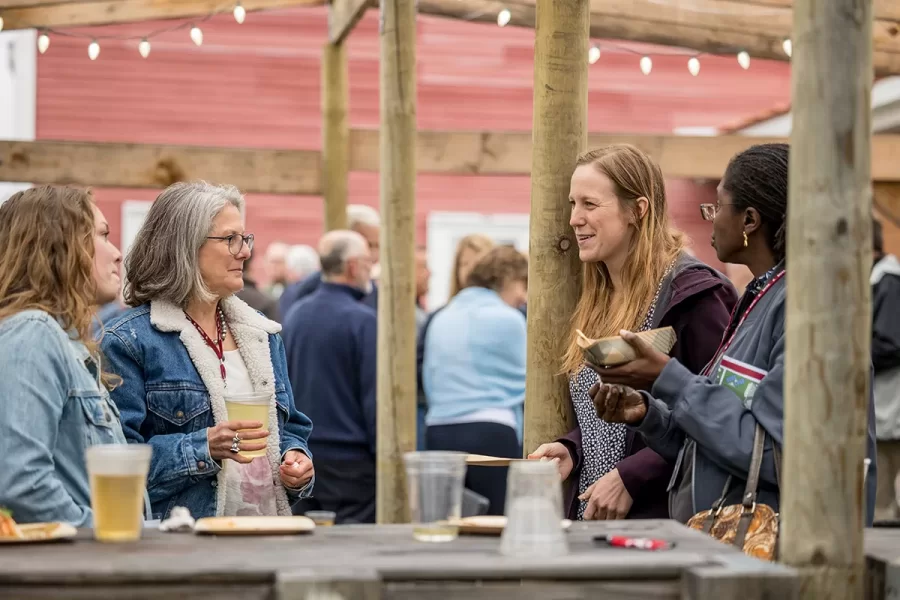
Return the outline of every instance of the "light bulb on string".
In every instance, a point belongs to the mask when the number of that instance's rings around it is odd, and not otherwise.
[[[4,17],[0,16],[0,31],[2,31],[3,30],[4,22],[3,18]]]
[[[643,56],[640,61],[640,69],[644,75],[650,75],[652,68],[652,59],[648,56]]]
[[[146,59],[149,55],[151,50],[151,44],[147,38],[143,38],[140,42],[138,46],[138,50],[141,56]]]
[[[740,66],[745,70],[749,69],[750,65],[750,55],[745,51],[740,51],[737,56],[737,60]]]
[[[594,64],[600,59],[601,55],[601,50],[597,45],[590,47],[588,58],[590,64]]]
[[[499,12],[497,18],[497,23],[499,27],[504,27],[510,22],[511,18],[511,12],[505,8]]]
[[[37,44],[40,54],[44,54],[50,46],[50,39],[46,32],[41,32],[37,40]]]
[[[792,57],[792,42],[790,38],[786,38],[783,42],[782,46],[785,53],[788,57]]]
[[[190,37],[193,42],[198,46],[202,45],[203,41],[203,34],[201,29],[197,25],[192,25],[190,32]]]
[[[97,40],[95,39],[91,41],[88,47],[88,56],[92,61],[97,59],[100,53],[100,46]]]
[[[697,76],[700,71],[700,60],[696,57],[691,57],[688,62],[688,70],[692,76]]]
[[[245,20],[246,16],[246,11],[239,1],[235,6],[233,11],[233,15],[235,19],[238,24],[243,24]]]

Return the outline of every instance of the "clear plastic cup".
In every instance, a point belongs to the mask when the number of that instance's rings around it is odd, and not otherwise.
[[[241,430],[237,433],[265,430],[269,421],[269,406],[271,398],[269,393],[248,393],[246,394],[226,394],[224,398],[228,421],[255,421],[263,423],[262,427],[251,430]],[[267,452],[265,448],[261,450],[251,451],[240,450],[239,455],[251,458],[265,456]],[[265,443],[265,439],[249,440],[249,443]]]
[[[409,495],[409,502],[414,539],[426,542],[447,542],[456,539],[458,532],[458,523],[461,516],[462,497],[466,470],[466,454],[457,452],[424,451],[408,453],[404,455]]]
[[[314,521],[317,526],[334,526],[336,518],[336,513],[332,511],[318,510],[304,512],[304,515]]]
[[[90,446],[86,451],[86,462],[90,481],[95,539],[106,542],[126,542],[140,539],[143,521],[144,497],[152,452],[152,447],[144,444],[111,444]]]
[[[568,546],[563,527],[563,509],[562,488],[556,463],[552,461],[529,460],[512,462],[509,469],[506,508],[507,523],[501,536],[500,553],[509,556],[564,555],[568,553]]]

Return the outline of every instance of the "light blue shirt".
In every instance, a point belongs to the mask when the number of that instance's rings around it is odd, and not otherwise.
[[[472,287],[463,290],[452,299],[445,308],[435,315],[426,333],[424,358],[422,367],[423,385],[428,404],[426,424],[433,425],[488,409],[504,408],[514,410],[517,434],[521,442],[525,388],[526,350],[526,322],[522,312],[506,304],[495,291],[484,288]]]
[[[0,416],[0,506],[11,511],[14,519],[19,523],[63,521],[78,527],[92,527],[89,480],[85,460],[85,451],[90,445],[125,443],[117,409],[103,386],[99,384],[97,367],[84,344],[71,338],[48,313],[29,309],[0,321]]]

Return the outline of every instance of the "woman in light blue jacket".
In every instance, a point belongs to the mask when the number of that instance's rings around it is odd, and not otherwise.
[[[426,447],[430,450],[447,450],[511,458],[522,458],[522,423],[525,392],[526,344],[526,320],[518,308],[526,301],[528,260],[511,246],[500,246],[481,257],[468,276],[465,286],[433,319],[425,336],[425,350],[422,371],[424,389],[428,404],[426,419]],[[469,467],[466,477],[466,487],[488,499],[490,503],[488,514],[502,515],[505,507],[506,475],[504,468]]]
[[[87,191],[72,188],[40,187],[16,193],[0,207],[0,348],[0,502],[18,523],[63,521],[78,527],[92,527],[89,480],[85,464],[85,450],[92,444],[125,443],[116,406],[110,401],[106,386],[114,380],[105,374],[90,330],[97,306],[114,300],[119,289],[121,254],[109,240],[109,226]]]

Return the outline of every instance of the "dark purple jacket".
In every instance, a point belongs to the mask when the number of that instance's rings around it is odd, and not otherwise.
[[[698,374],[713,357],[729,322],[731,312],[738,299],[736,290],[725,276],[698,260],[684,254],[661,288],[652,328],[672,326],[678,338],[670,354],[693,372]],[[667,486],[674,467],[647,446],[641,436],[630,430],[626,434],[625,458],[616,465],[625,487],[634,501],[627,519],[669,518]],[[574,519],[578,510],[577,485],[583,460],[581,431],[579,426],[560,440],[569,450],[574,464],[566,500],[569,518]]]

